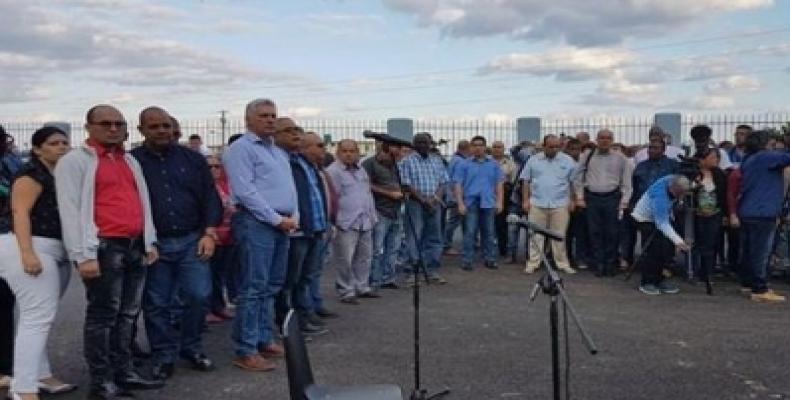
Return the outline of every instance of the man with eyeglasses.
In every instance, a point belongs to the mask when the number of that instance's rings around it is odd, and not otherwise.
[[[63,228],[63,240],[70,259],[75,262],[86,287],[87,301],[84,334],[84,351],[91,378],[90,399],[113,399],[119,396],[129,396],[129,389],[154,389],[164,386],[163,381],[145,379],[133,370],[131,348],[134,322],[139,312],[147,268],[158,259],[157,239],[150,206],[148,189],[139,163],[124,150],[124,142],[128,136],[126,121],[117,109],[108,105],[98,105],[87,111],[85,128],[89,136],[85,145],[70,152],[61,159],[54,171],[60,216]]]
[[[222,220],[222,207],[206,159],[200,154],[173,143],[173,121],[166,111],[158,107],[148,107],[141,112],[138,129],[144,138],[143,145],[130,152],[141,165],[150,193],[151,206],[158,239],[159,259],[149,271],[143,302],[146,330],[154,359],[152,372],[153,378],[165,380],[172,376],[177,355],[188,361],[196,371],[209,371],[215,368],[212,361],[204,354],[201,335],[203,322],[207,313],[211,291],[211,276],[209,260],[214,253],[217,237],[216,228]],[[180,317],[180,332],[175,329],[172,322],[173,315]],[[178,311],[172,308],[177,295],[179,299]]]
[[[222,158],[230,180],[232,197],[239,210],[233,217],[232,228],[239,245],[241,275],[236,315],[233,332],[236,356],[233,364],[242,369],[252,371],[270,371],[277,367],[269,358],[283,357],[284,353],[283,347],[275,342],[273,323],[275,298],[282,286],[286,271],[289,243],[288,234],[299,228],[298,198],[287,153],[273,142],[276,129],[277,109],[275,103],[268,99],[257,99],[248,104],[245,111],[246,133],[228,148]]]

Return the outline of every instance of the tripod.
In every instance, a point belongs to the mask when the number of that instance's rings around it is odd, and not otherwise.
[[[428,400],[441,398],[449,394],[450,390],[447,388],[435,394],[429,395],[426,389],[421,389],[420,350],[420,272],[427,285],[431,285],[428,275],[423,254],[424,252],[422,241],[424,232],[418,237],[410,208],[407,203],[405,208],[406,218],[415,247],[417,251],[417,263],[412,265],[413,285],[414,336],[414,388],[410,396],[410,400]],[[439,212],[437,209],[433,212]]]
[[[552,363],[552,387],[554,400],[561,400],[561,385],[559,358],[559,313],[558,306],[561,299],[563,307],[563,327],[565,343],[565,355],[566,359],[565,366],[565,389],[566,399],[570,396],[569,386],[570,382],[570,360],[568,340],[568,312],[581,335],[583,343],[592,355],[597,354],[598,350],[592,339],[588,334],[579,319],[576,311],[568,299],[557,271],[551,265],[544,252],[541,252],[541,262],[546,268],[546,272],[535,285],[530,295],[530,305],[541,291],[550,297],[550,306],[549,310]],[[534,245],[536,240],[535,235],[537,233],[546,236],[542,239],[562,240],[559,235],[549,236],[526,225],[530,239]]]

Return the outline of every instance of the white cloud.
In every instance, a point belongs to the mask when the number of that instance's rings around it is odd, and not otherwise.
[[[566,0],[384,0],[385,4],[395,10],[414,15],[419,25],[426,27],[436,27],[445,35],[455,37],[470,37],[502,35],[525,40],[551,40],[560,39],[569,44],[587,47],[621,42],[628,37],[652,37],[674,31],[699,20],[720,13],[754,9],[773,6],[774,0],[666,0],[662,1],[646,0],[604,0],[588,1]]]
[[[733,97],[718,95],[709,95],[705,96],[699,96],[677,102],[672,106],[681,109],[689,109],[697,111],[706,111],[732,109],[735,105],[735,100]]]
[[[304,106],[300,106],[287,109],[285,115],[294,118],[314,118],[322,115],[323,111],[323,108]]]
[[[538,54],[511,54],[495,58],[480,70],[482,74],[500,72],[527,73],[540,76],[556,76],[558,80],[566,81],[581,80],[610,75],[614,69],[623,66],[634,58],[633,54],[628,50],[609,48],[599,48],[581,49],[573,47],[569,47]]]
[[[758,90],[761,88],[761,84],[760,80],[754,77],[741,75],[734,75],[721,80],[709,83],[704,88],[707,94],[725,94],[732,93],[753,92]]]
[[[223,19],[216,22],[214,26],[214,30],[221,33],[228,34],[235,34],[252,33],[258,31],[263,28],[251,22],[237,19]]]
[[[348,14],[322,13],[320,14],[311,14],[304,17],[303,25],[304,29],[316,29],[328,34],[338,36],[349,36],[358,35],[362,33],[374,33],[378,27],[384,24],[384,20],[380,15],[366,14]]]
[[[483,116],[483,120],[487,122],[505,122],[514,120],[515,119],[511,116],[507,114],[499,113],[488,113]]]

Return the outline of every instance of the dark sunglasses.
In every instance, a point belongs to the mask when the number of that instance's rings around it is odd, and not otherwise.
[[[209,168],[214,169],[220,169],[221,167],[221,165],[217,164],[209,164]]]
[[[154,124],[146,125],[146,128],[149,129],[153,130],[164,129],[168,129],[172,128],[172,124],[168,123],[162,123],[160,124]]]
[[[92,125],[97,125],[103,127],[101,128],[109,129],[113,127],[115,127],[119,129],[123,129],[127,127],[127,122],[125,121],[112,121],[104,120],[102,121],[89,123]]]

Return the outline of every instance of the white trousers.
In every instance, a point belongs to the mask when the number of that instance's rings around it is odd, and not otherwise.
[[[354,297],[371,291],[369,281],[372,258],[372,231],[358,231],[354,230],[344,231],[337,229],[332,242],[332,263],[336,266],[337,273],[336,288],[341,297]]]
[[[547,229],[564,235],[568,226],[570,215],[567,207],[551,208],[541,208],[532,206],[529,211],[529,221],[537,225]],[[541,259],[541,255],[544,251],[544,244],[546,239],[540,235],[536,235],[535,240],[530,240],[530,248],[529,259],[527,263],[527,268],[532,269],[537,269],[540,265]],[[554,260],[558,268],[563,269],[570,268],[570,264],[567,257],[565,241],[554,241],[549,239]]]
[[[56,314],[59,300],[68,284],[71,269],[66,260],[65,250],[60,240],[38,237],[33,237],[33,248],[42,265],[42,272],[37,276],[31,276],[24,271],[16,238],[11,234],[0,235],[0,276],[6,280],[15,296],[19,314],[14,352],[13,378],[11,382],[11,391],[19,394],[38,393],[38,381],[52,376],[46,349],[48,335]]]

